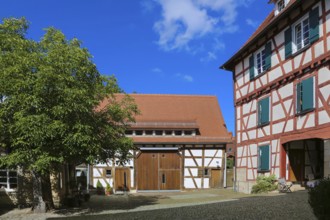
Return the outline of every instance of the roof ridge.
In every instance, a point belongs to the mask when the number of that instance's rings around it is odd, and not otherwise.
[[[215,95],[204,95],[200,94],[196,95],[192,94],[165,94],[155,93],[151,94],[141,93],[126,93],[129,95],[150,96],[174,96],[189,97],[218,97]]]

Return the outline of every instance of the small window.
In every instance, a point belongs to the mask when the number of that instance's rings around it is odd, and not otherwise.
[[[191,130],[188,130],[184,131],[184,134],[188,136],[191,136],[192,135],[192,131]]]
[[[260,146],[258,150],[258,171],[262,172],[271,170],[270,169],[270,147],[268,146]]]
[[[4,170],[0,170],[0,188],[12,189],[16,189],[17,187],[17,172],[13,170],[3,169]]]
[[[106,176],[112,176],[112,170],[110,169],[106,169]]]
[[[296,107],[296,111],[298,114],[310,111],[314,109],[314,78],[312,77],[309,78],[304,80],[297,84],[296,87],[297,98]]]
[[[143,135],[143,131],[141,130],[136,130],[135,132],[135,136],[136,135],[140,136]]]
[[[163,131],[161,130],[156,130],[155,133],[158,137],[159,136],[163,135]]]
[[[272,46],[270,41],[269,41],[262,47],[257,51],[250,56],[249,61],[249,70],[250,80],[252,80],[257,76],[263,74],[263,73],[271,68],[271,64]]]
[[[277,3],[277,8],[278,12],[280,12],[284,9],[285,5],[285,0],[279,0]]]
[[[162,174],[162,183],[165,184],[166,182],[166,178],[165,174]]]
[[[209,176],[209,170],[210,169],[206,168],[204,170],[204,176]]]
[[[153,131],[151,130],[147,130],[146,129],[145,134],[151,136],[149,135],[153,135]]]
[[[263,99],[259,101],[258,102],[258,125],[260,126],[265,125],[269,123],[269,117],[270,113],[269,112],[270,106],[269,101],[269,97]]]
[[[170,130],[165,130],[165,135],[172,135],[172,131]]]
[[[133,133],[133,131],[131,130],[126,130],[125,133],[125,135],[132,135]]]
[[[176,136],[178,136],[182,135],[182,131],[180,130],[176,130],[175,133]]]

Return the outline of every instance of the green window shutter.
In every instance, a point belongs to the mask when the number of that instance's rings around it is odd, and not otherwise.
[[[254,69],[254,58],[253,54],[252,54],[249,59],[249,66],[250,80],[253,80],[255,76]]]
[[[313,77],[311,77],[301,82],[302,84],[302,111],[304,111],[309,110],[314,108],[314,82]]]
[[[301,90],[302,84],[300,83],[299,82],[296,86],[296,92],[297,96],[296,103],[296,112],[299,113],[303,110],[302,109],[301,107],[302,107],[301,103],[302,99],[301,93],[302,89]]]
[[[258,124],[261,125],[269,123],[269,97],[263,99],[258,102],[258,110],[259,108],[258,115]]]
[[[290,26],[289,29],[288,28],[285,32],[285,58],[287,59],[292,53],[292,31]]]
[[[319,9],[318,7],[310,11],[309,15],[309,19],[310,31],[309,33],[310,43],[312,43],[318,40],[319,38]]]
[[[259,161],[258,166],[259,164],[258,170],[261,171],[268,171],[269,169],[269,163],[270,151],[269,146],[263,146],[259,147]]]
[[[268,42],[265,46],[265,70],[269,70],[271,67],[271,57],[272,51],[271,46],[271,42]]]

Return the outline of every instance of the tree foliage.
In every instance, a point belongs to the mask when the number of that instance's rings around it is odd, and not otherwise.
[[[138,111],[134,101],[129,96],[117,101],[113,93],[124,93],[119,87],[115,77],[102,76],[98,71],[88,50],[82,47],[78,39],[67,40],[62,32],[53,28],[47,28],[45,33],[39,42],[27,38],[28,23],[24,18],[18,19],[10,18],[4,19],[0,27],[0,143],[2,148],[6,149],[7,155],[0,157],[0,166],[19,166],[42,173],[47,173],[51,170],[56,170],[57,166],[65,163],[76,164],[103,161],[107,158],[116,155],[123,163],[129,156],[129,151],[132,147],[132,141],[125,137],[124,133],[128,123],[134,121],[134,116]],[[110,99],[111,105],[100,110],[98,106],[103,99]]]

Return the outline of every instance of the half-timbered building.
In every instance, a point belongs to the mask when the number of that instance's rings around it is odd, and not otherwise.
[[[329,68],[330,32],[330,0],[270,0],[269,3],[276,5],[274,9],[242,47],[224,64],[220,68],[233,71],[234,89],[234,99],[236,115],[237,157],[237,187],[239,191],[249,192],[258,175],[267,174],[274,174],[279,178],[284,178],[288,181],[304,184],[309,180],[330,176],[330,72]]]
[[[214,187],[223,187],[225,180],[225,148],[233,144],[232,134],[228,132],[216,97],[212,96],[168,95],[155,95],[131,94],[140,110],[140,114],[136,116],[136,122],[132,124],[125,134],[133,139],[134,145],[133,156],[129,163],[123,166],[116,165],[115,158],[109,160],[107,164],[97,164],[92,167],[90,171],[91,183],[95,186],[99,180],[104,187],[108,182],[115,190],[132,189],[139,191],[150,190],[169,190],[200,189]],[[107,99],[99,106],[102,108],[109,104]],[[119,94],[115,96],[120,99],[123,96]]]

